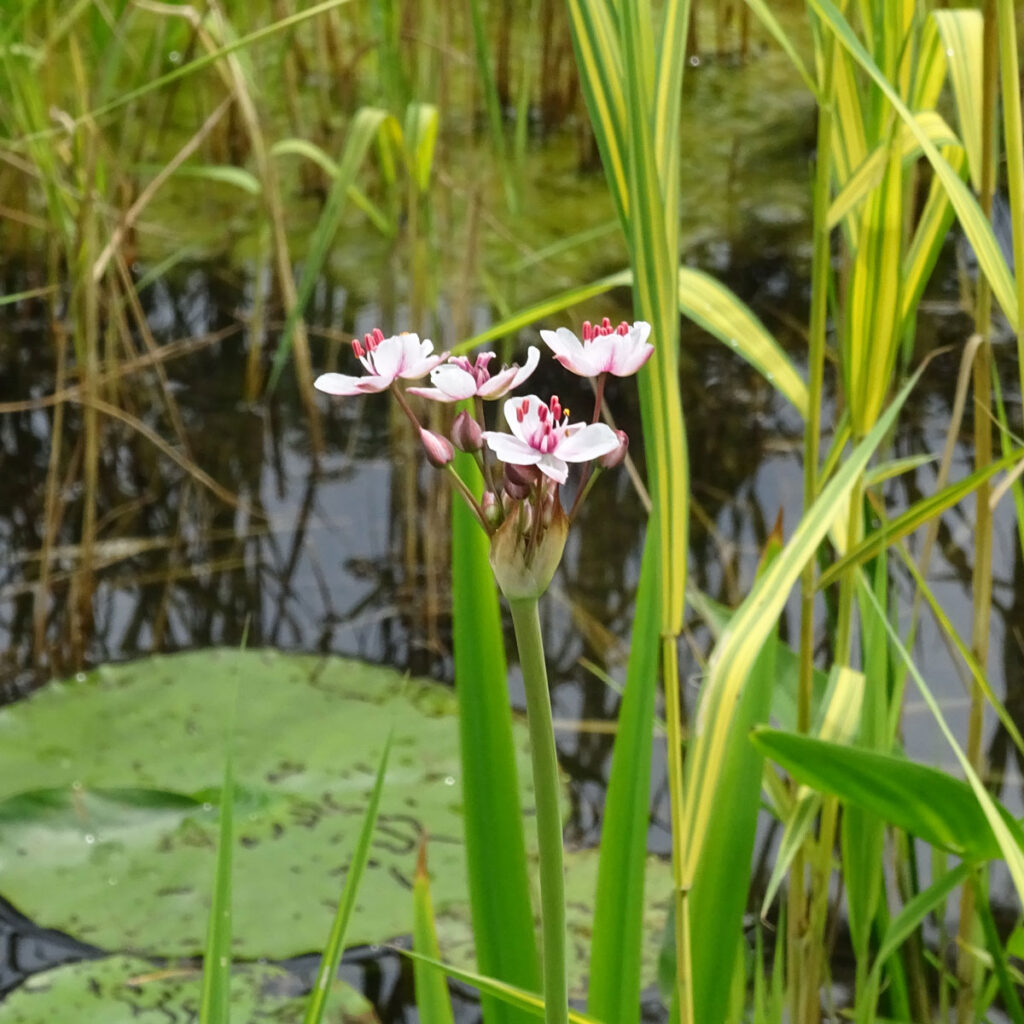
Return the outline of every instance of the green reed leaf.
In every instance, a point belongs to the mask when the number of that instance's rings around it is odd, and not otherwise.
[[[768,728],[757,728],[751,736],[752,742],[800,783],[870,811],[897,826],[935,846],[975,862],[999,858],[1002,851],[985,814],[969,785],[942,771],[892,755]],[[1000,806],[999,814],[1016,842],[1024,839],[1012,816]]]
[[[478,968],[487,975],[533,990],[541,986],[524,841],[523,814],[518,784],[504,644],[497,591],[490,565],[488,540],[469,508],[457,499],[452,506],[452,569],[453,643],[460,743],[462,793],[469,891]],[[486,1024],[519,1024],[524,1018],[522,1011],[485,993],[481,999]],[[455,469],[479,496],[483,485],[475,460],[465,452],[456,454]]]

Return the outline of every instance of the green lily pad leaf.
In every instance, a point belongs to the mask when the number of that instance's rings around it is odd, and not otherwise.
[[[196,1024],[200,999],[200,972],[194,968],[162,968],[136,957],[116,956],[65,965],[33,975],[0,1004],[0,1024],[51,1024],[55,1021],[72,1021],[76,1024]],[[256,964],[235,966],[231,982],[231,1007],[233,1019],[259,1024],[299,1024],[305,1003],[298,979],[281,968]],[[378,1019],[370,1003],[347,983],[338,980],[324,1019],[325,1024],[375,1024]]]
[[[167,958],[202,954],[213,876],[224,749],[224,725],[237,680],[235,751],[233,954],[237,959],[281,959],[323,949],[388,730],[394,722],[395,737],[370,858],[348,934],[347,945],[376,945],[412,932],[412,882],[420,838],[429,836],[431,884],[443,956],[458,966],[473,967],[463,841],[455,696],[449,689],[351,660],[259,652],[217,651],[176,655],[100,669],[76,681],[51,684],[26,701],[0,710],[0,893],[32,919],[109,950]],[[596,852],[576,851],[566,857],[572,983],[579,989],[586,972],[596,874]],[[655,901],[671,889],[667,864],[651,859],[648,876],[650,937],[660,936],[665,911]],[[526,728],[517,722],[515,738],[525,813],[533,815]]]
[[[54,684],[0,713],[0,827],[0,892],[30,918],[108,949],[158,956],[196,956],[203,950],[217,831],[216,803],[223,771],[224,723],[237,685],[235,756],[234,955],[241,958],[280,959],[323,948],[387,733],[393,722],[395,735],[380,816],[348,938],[350,945],[378,943],[411,932],[411,886],[420,838],[429,833],[437,911],[465,906],[466,892],[455,697],[447,688],[350,660],[256,652],[219,651],[186,654],[100,669],[77,681]],[[527,737],[524,725],[516,733],[524,808],[532,808]]]

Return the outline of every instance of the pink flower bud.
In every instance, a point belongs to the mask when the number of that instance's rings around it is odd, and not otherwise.
[[[538,471],[533,466],[520,466],[510,463],[504,465],[504,489],[506,493],[516,500],[522,500],[528,497],[539,477]]]
[[[508,481],[521,486],[532,487],[540,478],[540,474],[536,467],[529,465],[517,465],[513,463],[507,463],[504,467],[505,476]]]
[[[452,426],[451,434],[452,442],[461,451],[470,453],[480,451],[483,446],[482,431],[478,422],[465,411],[461,411],[456,417]]]
[[[454,450],[451,443],[445,438],[426,429],[420,428],[420,438],[428,460],[435,468],[442,468],[451,462],[454,457]]]
[[[616,434],[619,440],[619,446],[615,449],[599,458],[599,464],[604,468],[608,469],[613,468],[618,465],[624,460],[628,450],[629,442],[627,434],[622,430],[617,430]]]
[[[529,486],[520,484],[506,478],[504,482],[504,488],[505,492],[510,498],[520,501],[526,499],[532,490]]]

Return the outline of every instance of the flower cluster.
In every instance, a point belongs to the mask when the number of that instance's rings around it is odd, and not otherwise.
[[[600,421],[606,376],[628,376],[638,371],[654,352],[648,341],[651,326],[643,321],[615,326],[606,318],[597,326],[584,322],[581,339],[565,328],[540,333],[559,363],[577,375],[594,378],[596,398],[591,422],[573,422],[556,395],[545,401],[533,394],[507,399],[502,409],[509,431],[485,429],[483,401],[500,399],[525,382],[539,365],[540,352],[532,345],[523,366],[512,364],[492,373],[489,368],[495,353],[481,353],[472,362],[466,357],[434,352],[432,342],[409,332],[386,338],[379,329],[352,343],[353,352],[367,373],[361,377],[329,372],[317,378],[314,386],[328,394],[346,396],[390,390],[417,431],[430,463],[451,473],[453,482],[491,538],[491,563],[502,591],[511,599],[536,597],[546,589],[561,558],[569,524],[594,480],[593,469],[614,467],[626,456],[629,438]],[[454,418],[449,438],[422,427],[406,395],[447,403],[470,400],[475,411],[462,411]],[[488,485],[480,501],[452,467],[455,448],[475,455]],[[561,507],[558,486],[567,482],[569,463],[583,464],[583,474],[568,518]],[[418,380],[429,375],[431,387],[399,388],[398,380]],[[494,460],[503,466],[499,477]]]

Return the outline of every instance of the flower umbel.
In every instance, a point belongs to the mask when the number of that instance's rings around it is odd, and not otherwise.
[[[474,397],[486,399],[498,399],[522,383],[532,374],[538,365],[540,353],[536,346],[529,346],[527,360],[523,367],[513,364],[492,375],[488,369],[488,364],[494,357],[494,352],[480,353],[474,362],[463,356],[450,357],[447,363],[435,367],[430,373],[432,388],[419,387],[409,388],[409,392],[433,400],[448,403]]]
[[[484,431],[483,438],[501,462],[519,466],[535,466],[548,477],[560,484],[567,480],[569,462],[588,462],[619,448],[620,440],[614,431],[604,423],[568,423],[568,411],[562,408],[556,395],[547,404],[534,395],[506,400],[504,413],[512,434],[495,431]]]
[[[359,377],[336,373],[326,373],[315,379],[314,387],[332,395],[347,396],[384,391],[398,378],[413,380],[422,378],[447,357],[447,353],[433,354],[433,343],[429,340],[421,340],[416,333],[404,333],[385,338],[382,331],[376,329],[371,333],[366,334],[362,343],[357,339],[352,342],[353,352],[367,371],[367,376]]]
[[[607,317],[596,327],[586,320],[582,327],[583,341],[565,327],[556,331],[542,330],[541,337],[551,349],[556,359],[566,368],[580,376],[593,377],[606,373],[621,377],[635,374],[647,361],[655,350],[647,341],[651,329],[649,323],[640,320],[630,325],[623,321],[615,328]]]

